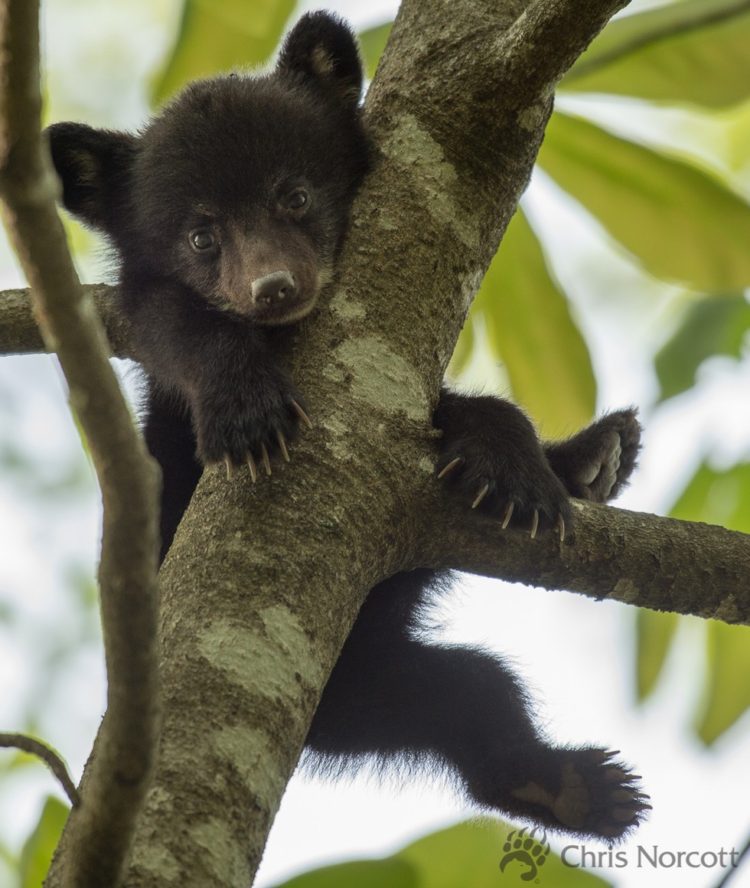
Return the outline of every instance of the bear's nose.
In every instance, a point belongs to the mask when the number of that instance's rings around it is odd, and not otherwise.
[[[293,275],[287,271],[277,271],[253,280],[251,287],[251,291],[253,302],[260,305],[272,305],[292,298],[296,293],[296,285]]]

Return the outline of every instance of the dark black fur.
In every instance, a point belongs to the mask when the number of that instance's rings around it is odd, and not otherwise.
[[[265,459],[282,455],[300,420],[301,396],[274,356],[264,326],[294,322],[311,309],[332,268],[346,230],[349,206],[367,168],[367,146],[357,107],[363,76],[353,36],[343,22],[318,12],[302,18],[284,44],[276,70],[263,77],[230,76],[192,84],[137,136],[63,122],[48,129],[52,157],[63,184],[63,203],[74,214],[109,237],[120,259],[121,309],[131,323],[133,342],[148,379],[145,437],[163,472],[162,553],[164,557],[205,464],[222,460],[238,466],[249,460],[255,472]],[[365,758],[414,763],[432,761],[450,769],[477,804],[575,834],[617,838],[640,821],[645,807],[632,775],[603,750],[554,748],[541,736],[522,685],[502,660],[480,650],[428,644],[420,632],[420,614],[446,585],[447,576],[422,569],[391,578],[371,591],[331,677],[308,736],[308,756],[327,769],[353,766]],[[444,391],[433,420],[443,434],[438,466],[441,476],[472,504],[528,530],[555,526],[561,537],[571,523],[569,494],[601,502],[616,494],[632,470],[638,449],[639,426],[631,410],[609,415],[568,441],[542,445],[527,417],[514,405],[494,397],[470,397]]]

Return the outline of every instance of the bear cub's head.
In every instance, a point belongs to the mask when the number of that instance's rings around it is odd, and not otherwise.
[[[53,163],[62,182],[64,206],[83,222],[107,235],[119,255],[123,288],[147,290],[150,281],[181,287],[215,307],[266,325],[289,324],[308,314],[329,277],[347,226],[349,208],[367,167],[367,146],[358,107],[363,76],[355,39],[346,24],[328,13],[304,15],[287,37],[275,69],[264,76],[231,75],[192,83],[136,136],[65,122],[47,129]]]

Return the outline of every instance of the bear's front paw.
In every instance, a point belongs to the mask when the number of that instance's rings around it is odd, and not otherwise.
[[[294,438],[300,423],[311,429],[312,424],[303,407],[299,396],[291,384],[280,376],[272,381],[266,380],[263,385],[254,384],[204,394],[194,410],[198,455],[204,464],[225,463],[227,471],[227,477],[231,477],[235,468],[247,463],[253,482],[257,479],[259,465],[271,476],[271,456],[280,455],[284,461],[289,461],[288,442]]]
[[[501,521],[503,529],[511,524],[529,528],[533,540],[539,528],[556,527],[561,542],[573,521],[568,492],[549,466],[537,446],[526,451],[517,453],[499,443],[474,437],[452,442],[441,454],[437,468],[439,478],[458,490],[471,504],[471,508],[481,508]]]

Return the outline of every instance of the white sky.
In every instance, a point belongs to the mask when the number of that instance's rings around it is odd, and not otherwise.
[[[655,697],[641,710],[632,709],[633,614],[623,605],[595,603],[581,597],[469,578],[451,602],[450,638],[479,643],[510,655],[533,689],[549,733],[560,742],[596,742],[620,748],[643,776],[656,810],[633,841],[667,850],[716,850],[742,844],[750,827],[747,800],[750,790],[748,718],[726,736],[706,755],[688,731],[699,691],[698,622],[687,620]],[[554,186],[537,176],[526,199],[531,220],[555,246],[554,269],[572,297],[592,352],[600,384],[601,408],[635,403],[645,411],[648,433],[638,476],[620,504],[639,510],[664,510],[705,453],[730,462],[750,453],[750,411],[746,409],[750,363],[712,362],[698,391],[650,414],[655,387],[648,357],[669,332],[676,290],[648,281],[603,238],[594,223],[556,195]],[[70,617],[71,602],[62,591],[59,576],[73,564],[93,565],[99,518],[95,485],[90,480],[88,497],[40,509],[32,493],[11,480],[0,478],[0,602],[12,601],[19,614],[12,625],[0,624],[0,730],[11,730],[23,719],[28,699],[45,691],[51,696],[38,731],[65,754],[78,777],[104,705],[103,666],[97,648],[85,643],[72,670],[58,676],[54,663],[41,662],[35,638],[67,637],[82,630]],[[146,81],[168,43],[178,4],[173,0],[141,0],[104,4],[91,0],[47,0],[44,6],[52,112],[102,125],[137,126],[146,113]],[[297,777],[291,783],[273,830],[258,882],[260,888],[318,864],[389,852],[426,832],[474,813],[440,787],[375,783],[366,779],[330,785]],[[15,413],[0,412],[16,442],[44,476],[53,478],[77,458],[78,441],[65,407],[62,385],[52,359],[40,357],[0,360],[0,403],[15,403]],[[15,847],[37,819],[41,798],[56,787],[42,767],[22,769],[12,781],[3,780],[0,801],[0,838]],[[628,868],[607,873],[617,886],[709,888],[720,876],[707,870],[651,873]],[[641,127],[643,137],[674,143],[687,124],[679,115],[665,127],[654,113],[613,111],[599,108],[611,126]],[[377,23],[394,11],[394,2],[326,3],[359,26]],[[0,286],[22,285],[3,243],[0,247]],[[476,378],[490,385],[503,385],[495,367],[476,366]],[[732,882],[733,888],[750,888],[750,865]],[[88,264],[83,270],[93,280],[101,273]]]

